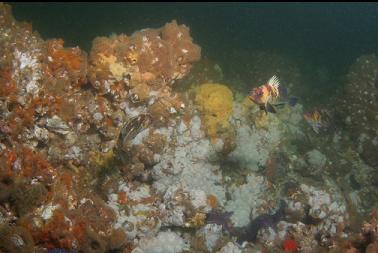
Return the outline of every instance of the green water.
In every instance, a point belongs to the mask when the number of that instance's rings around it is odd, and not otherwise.
[[[193,40],[202,47],[202,55],[218,63],[224,71],[226,79],[235,74],[245,75],[248,70],[235,68],[235,64],[244,64],[231,55],[241,50],[248,60],[248,52],[258,51],[273,52],[291,59],[299,66],[303,79],[303,100],[310,104],[317,104],[325,101],[334,93],[340,82],[340,78],[355,59],[362,54],[378,52],[378,6],[373,3],[212,3],[52,3],[12,3],[14,14],[17,20],[32,21],[34,29],[41,33],[43,38],[64,38],[67,46],[79,46],[86,51],[90,50],[92,40],[97,36],[108,36],[113,33],[125,33],[129,35],[139,29],[150,27],[156,28],[173,19],[190,27]],[[248,82],[243,89],[247,91]]]

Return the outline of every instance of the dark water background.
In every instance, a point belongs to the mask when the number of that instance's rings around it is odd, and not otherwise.
[[[327,94],[335,90],[341,83],[338,78],[344,74],[356,58],[362,54],[378,52],[378,4],[374,3],[11,3],[16,20],[32,21],[34,29],[38,31],[44,39],[55,37],[65,38],[66,46],[79,46],[89,52],[92,40],[97,36],[108,36],[112,33],[125,33],[129,35],[135,31],[144,28],[157,28],[174,19],[189,26],[195,42],[201,46],[203,55],[208,57],[222,65],[227,65],[228,55],[237,50],[263,50],[288,55],[298,61],[307,63],[301,66],[301,71],[308,76],[319,67],[326,69],[331,77],[327,83],[320,87],[316,79],[305,83],[312,89],[324,89]]]

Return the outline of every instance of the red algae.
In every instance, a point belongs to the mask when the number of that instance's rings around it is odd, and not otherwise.
[[[15,81],[13,80],[12,79],[12,73],[11,69],[7,68],[9,69],[0,69],[0,96],[10,96],[15,94],[17,90],[17,86]]]
[[[77,47],[73,48],[64,48],[64,42],[61,38],[47,41],[47,56],[49,64],[48,65],[51,70],[51,74],[54,76],[58,76],[62,75],[61,71],[67,71],[69,76],[73,79],[72,84],[79,85],[85,84],[86,80],[86,54]]]
[[[282,246],[285,252],[297,252],[297,250],[298,246],[295,240],[291,239],[287,239],[284,241]]]
[[[122,191],[121,190],[118,194],[118,200],[119,204],[123,205],[128,203],[128,201],[126,193]]]
[[[73,177],[72,173],[68,172],[64,172],[60,175],[60,179],[68,189],[71,189],[73,185],[74,181],[73,183]]]

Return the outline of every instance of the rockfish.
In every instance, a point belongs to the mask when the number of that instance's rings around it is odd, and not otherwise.
[[[306,122],[310,125],[314,132],[318,134],[322,131],[326,130],[331,127],[331,118],[332,118],[328,110],[322,109],[314,109],[313,111],[307,112],[303,115]]]
[[[307,123],[310,125],[314,132],[316,132],[318,135],[322,126],[322,121],[321,114],[318,112],[320,111],[314,110],[316,111],[308,112],[303,115]]]
[[[260,109],[266,112],[276,113],[277,112],[275,108],[277,106],[284,105],[286,102],[275,103],[281,98],[287,97],[287,89],[281,86],[280,85],[280,81],[275,75],[269,79],[267,83],[251,90],[249,94],[249,99],[255,103],[260,106]],[[293,106],[297,103],[297,98],[291,97],[288,101],[289,105]]]

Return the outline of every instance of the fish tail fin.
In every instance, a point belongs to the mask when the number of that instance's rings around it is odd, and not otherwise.
[[[292,107],[293,107],[297,104],[298,100],[298,98],[296,97],[290,97],[289,101],[289,105]]]
[[[318,134],[319,134],[322,127],[322,124],[321,123],[318,123],[314,124],[312,128],[313,128],[314,131]]]

